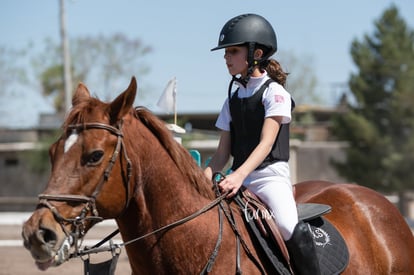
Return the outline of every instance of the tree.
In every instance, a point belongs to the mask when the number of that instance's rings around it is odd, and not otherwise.
[[[9,120],[10,112],[8,107],[10,104],[9,100],[11,97],[15,97],[19,95],[16,88],[17,87],[24,89],[24,87],[27,83],[28,79],[25,68],[27,67],[23,61],[27,54],[28,45],[23,48],[18,50],[8,48],[4,46],[0,45],[0,99],[0,127],[6,125],[10,125],[10,118]]]
[[[117,88],[134,74],[139,75],[147,73],[149,69],[143,62],[143,57],[151,51],[151,47],[145,45],[138,39],[131,39],[120,33],[109,35],[110,36],[99,35],[95,37],[90,36],[77,38],[71,41],[72,72],[73,88],[80,82],[88,83],[88,86],[94,87],[94,93],[98,93],[106,99],[110,99],[112,90]],[[61,56],[61,45],[53,42],[50,39],[46,40],[44,51],[38,57],[33,60],[40,79],[44,96],[54,96],[56,109],[59,113],[64,110],[63,66],[63,62]]]
[[[0,92],[0,96],[7,94],[9,87],[18,82],[23,83],[27,83],[27,76],[25,70],[25,66],[21,64],[21,60],[26,56],[28,46],[22,49],[17,50],[13,49],[10,49],[0,45],[0,85],[1,89]]]
[[[358,69],[357,73],[351,75],[349,82],[349,87],[355,99],[355,104],[347,106],[347,111],[334,119],[333,132],[339,139],[349,141],[349,146],[346,151],[347,159],[345,163],[335,163],[338,172],[347,179],[383,192],[397,191],[402,197],[405,190],[414,188],[414,122],[414,33],[400,16],[396,7],[392,5],[389,9],[385,10],[381,18],[375,22],[375,30],[371,36],[365,35],[363,41],[353,40],[351,48],[352,58]]]
[[[301,56],[300,58],[296,56],[291,52],[282,52],[280,58],[283,69],[287,71],[288,75],[287,82],[287,90],[291,93],[297,104],[322,104],[326,103],[321,99],[317,93],[316,89],[318,82],[313,70],[310,64],[314,64],[311,56]]]

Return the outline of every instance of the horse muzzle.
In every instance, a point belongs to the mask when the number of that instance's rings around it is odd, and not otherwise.
[[[24,224],[22,230],[22,235],[24,247],[29,250],[39,269],[44,270],[48,269],[51,266],[57,266],[68,260],[70,256],[70,248],[73,242],[71,237],[65,235],[59,224],[54,221],[53,216],[47,215],[47,211],[43,211],[39,208]]]

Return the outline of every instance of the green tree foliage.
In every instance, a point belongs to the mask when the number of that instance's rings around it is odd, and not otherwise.
[[[41,140],[37,144],[36,148],[34,150],[25,152],[25,159],[28,161],[29,167],[32,172],[40,175],[48,172],[51,167],[50,163],[49,154],[49,149],[51,145],[58,139],[61,134],[60,129],[54,131],[46,136],[43,136]]]
[[[348,106],[347,111],[334,119],[333,130],[338,139],[349,141],[349,147],[346,152],[347,158],[346,163],[335,163],[339,173],[349,180],[372,188],[381,191],[399,191],[414,188],[414,122],[414,33],[400,16],[396,7],[392,6],[385,11],[380,19],[375,22],[375,29],[372,35],[365,35],[362,41],[354,40],[351,47],[351,54],[358,71],[350,77],[349,86],[356,102]]]
[[[151,52],[151,48],[145,45],[138,39],[131,39],[122,34],[115,34],[107,36],[99,35],[95,37],[90,36],[84,37],[79,37],[72,40],[70,45],[72,62],[72,85],[74,89],[79,82],[84,82],[89,87],[93,87],[92,93],[103,96],[108,99],[112,96],[109,92],[122,92],[115,89],[118,87],[116,81],[119,81],[119,87],[124,88],[125,82],[128,83],[132,75],[140,76],[146,73],[149,69],[144,63],[143,59],[145,55]],[[40,82],[43,95],[54,99],[54,106],[57,112],[60,113],[65,111],[63,75],[63,66],[61,48],[60,44],[46,38],[42,52],[34,57],[32,61],[34,70],[36,71]],[[56,137],[52,134],[52,138],[48,138],[40,140],[40,147],[29,155],[28,159],[32,170],[37,173],[43,173],[49,167],[48,158],[48,148],[52,142]]]
[[[148,72],[149,68],[145,65],[144,56],[151,52],[151,47],[145,45],[138,39],[133,39],[129,38],[123,34],[119,33],[106,36],[102,35],[82,37],[76,38],[70,41],[71,60],[72,66],[71,70],[72,74],[72,85],[74,90],[80,81],[95,89],[91,92],[104,97],[107,101],[114,96],[112,92],[121,92],[117,90],[122,83],[128,82],[132,75],[140,76]],[[41,83],[43,94],[54,98],[55,108],[59,112],[64,110],[63,62],[62,60],[61,45],[49,39],[45,40],[45,47],[42,53],[35,57],[33,61]]]

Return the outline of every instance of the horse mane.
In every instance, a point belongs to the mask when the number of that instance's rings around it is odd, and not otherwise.
[[[211,184],[205,176],[203,171],[197,164],[187,150],[174,139],[170,131],[166,127],[164,122],[147,109],[144,107],[135,107],[135,115],[152,133],[160,142],[169,155],[176,164],[182,175],[188,178],[198,191],[201,194],[212,199],[214,195],[211,188]]]

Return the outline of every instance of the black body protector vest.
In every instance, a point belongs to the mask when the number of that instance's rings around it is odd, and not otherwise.
[[[262,102],[262,97],[263,93],[274,80],[269,79],[260,87],[258,91],[248,98],[238,98],[238,88],[234,93],[229,100],[229,104],[232,120],[230,124],[231,140],[231,154],[234,158],[232,168],[233,171],[242,165],[259,143],[264,122],[265,111]],[[270,164],[280,161],[289,161],[289,124],[281,124],[277,137],[270,153],[256,169],[256,170],[261,169]],[[294,102],[292,99],[292,111],[294,107]]]

